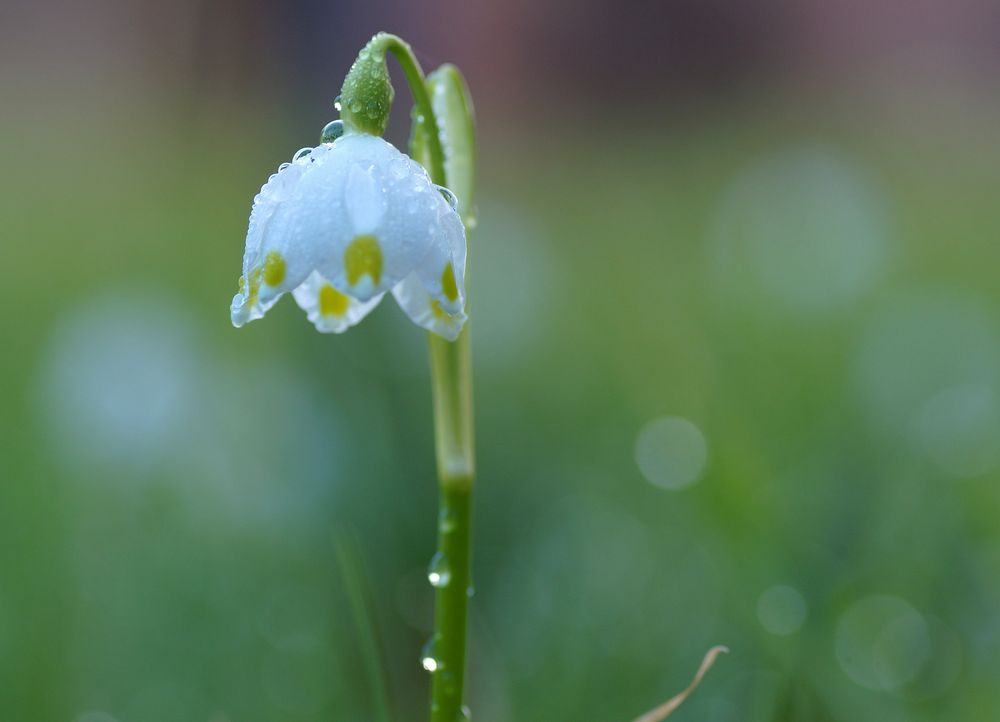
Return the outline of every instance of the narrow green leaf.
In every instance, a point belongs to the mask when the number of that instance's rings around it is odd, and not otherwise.
[[[345,585],[360,644],[362,661],[366,671],[376,720],[380,722],[391,722],[390,699],[374,614],[372,596],[363,561],[356,541],[351,533],[345,531],[335,535],[334,544],[341,575]]]
[[[453,65],[445,64],[428,75],[426,81],[445,156],[446,185],[458,197],[458,211],[467,225],[474,214],[475,154],[474,112],[468,88],[459,70]],[[410,141],[410,155],[426,166],[428,162],[425,130],[419,114],[415,109]]]

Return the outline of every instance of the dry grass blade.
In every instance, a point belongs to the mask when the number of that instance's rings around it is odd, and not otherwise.
[[[634,722],[660,722],[674,712],[698,686],[704,676],[713,665],[717,656],[721,653],[728,653],[729,649],[724,646],[715,646],[707,652],[695,676],[687,688],[661,705],[635,719]]]

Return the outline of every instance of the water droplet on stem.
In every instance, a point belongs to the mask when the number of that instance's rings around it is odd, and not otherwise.
[[[451,579],[451,574],[450,565],[446,556],[441,552],[437,552],[432,558],[428,570],[428,579],[431,585],[436,588],[442,588],[447,586]]]
[[[441,509],[439,513],[439,531],[446,534],[454,531],[457,526],[457,520],[452,510],[446,507]]]
[[[421,653],[421,665],[426,671],[434,673],[442,670],[444,666],[437,653],[437,637],[432,637],[424,646]]]

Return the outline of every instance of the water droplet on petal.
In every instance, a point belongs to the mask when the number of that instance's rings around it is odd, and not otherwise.
[[[444,666],[438,655],[437,647],[438,647],[436,635],[430,639],[424,646],[421,653],[421,665],[426,671],[434,673],[442,670]]]
[[[407,161],[402,158],[396,158],[390,162],[389,169],[393,178],[400,180],[406,177],[409,171],[409,166]]]
[[[446,556],[441,552],[437,552],[431,560],[428,570],[428,579],[431,585],[436,588],[442,588],[447,586],[451,579],[451,574],[450,565]]]
[[[342,120],[337,119],[331,121],[324,126],[321,132],[320,143],[332,143],[344,134],[344,124]]]
[[[282,162],[278,167],[278,172],[280,172],[291,166],[291,163],[287,162]]]
[[[447,201],[452,210],[457,210],[458,199],[451,190],[443,186],[435,185],[435,187]]]
[[[342,104],[341,95],[338,94],[334,100],[334,107],[339,113],[342,109]]]
[[[300,160],[307,157],[312,153],[313,148],[309,147],[303,147],[297,151],[293,156],[292,161],[293,162]]]

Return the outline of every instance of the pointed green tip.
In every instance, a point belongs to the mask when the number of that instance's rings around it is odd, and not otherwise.
[[[345,78],[341,93],[341,115],[346,126],[353,130],[381,136],[386,130],[394,96],[394,90],[391,84],[386,63],[386,51],[388,46],[397,39],[388,33],[380,32],[375,35],[360,52]]]

